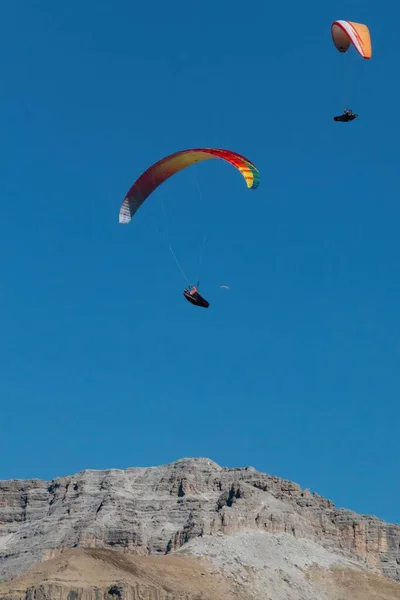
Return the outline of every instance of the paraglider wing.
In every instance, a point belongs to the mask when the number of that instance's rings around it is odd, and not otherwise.
[[[338,51],[343,53],[347,52],[352,43],[361,56],[365,59],[371,59],[372,55],[372,47],[370,33],[368,27],[364,24],[357,23],[349,21],[339,20],[333,23],[331,27],[331,31],[333,42]]]
[[[122,203],[119,214],[119,223],[124,224],[128,224],[138,209],[152,192],[162,183],[173,175],[187,167],[199,162],[214,158],[219,158],[228,162],[238,169],[244,178],[249,189],[255,189],[259,186],[260,178],[259,171],[248,159],[241,155],[232,151],[221,149],[199,148],[201,149],[191,149],[178,152],[162,159],[153,165],[142,174],[131,187]]]

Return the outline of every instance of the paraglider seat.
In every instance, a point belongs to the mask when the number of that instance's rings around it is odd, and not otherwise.
[[[353,120],[359,116],[347,108],[343,113],[342,115],[334,117],[334,121],[345,122],[349,122]]]
[[[183,293],[184,297],[191,303],[194,305],[206,308],[210,307],[209,306],[209,302],[202,297],[199,293],[195,287],[189,286],[189,288],[185,289]]]

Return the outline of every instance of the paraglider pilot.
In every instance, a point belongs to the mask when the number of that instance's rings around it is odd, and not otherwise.
[[[191,303],[194,305],[206,308],[210,307],[209,306],[209,302],[202,297],[199,293],[197,287],[190,285],[185,289],[183,293],[184,297]]]
[[[334,117],[335,122],[336,121],[345,122],[349,122],[355,119],[358,115],[354,113],[353,112],[353,111],[349,109],[345,109],[342,115]]]

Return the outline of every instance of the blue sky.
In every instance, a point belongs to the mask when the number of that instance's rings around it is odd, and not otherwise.
[[[292,480],[332,499],[336,504],[399,522],[399,498],[400,290],[398,272],[400,207],[399,131],[398,34],[399,7],[392,3],[390,12],[371,0],[297,3],[219,1],[134,3],[122,0],[115,4],[98,0],[30,3],[5,3],[0,21],[1,212],[0,478],[52,477],[81,470],[162,464],[186,456],[208,456],[222,465],[253,467]],[[261,171],[261,185],[250,192],[235,169],[221,161],[209,161],[172,178],[156,191],[127,227],[118,224],[118,209],[129,186],[149,165],[173,151],[202,146],[229,148],[250,157]],[[354,51],[344,57],[333,49],[329,27],[336,18],[368,23],[373,41],[373,61],[363,61]],[[185,283],[167,247],[170,242],[191,281],[201,280],[201,290],[212,305],[207,311],[190,306],[181,295]],[[332,122],[347,104],[360,115],[351,125]],[[201,266],[197,264],[204,235],[208,237]],[[168,238],[161,235],[168,222]]]

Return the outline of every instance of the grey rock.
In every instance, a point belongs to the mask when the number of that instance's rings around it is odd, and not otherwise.
[[[360,515],[348,510],[336,509],[332,502],[289,481],[258,472],[253,468],[224,468],[206,458],[185,458],[172,463],[155,467],[116,469],[101,471],[87,470],[71,476],[60,477],[47,482],[35,479],[0,481],[0,576],[5,580],[21,575],[37,562],[57,556],[61,549],[77,547],[114,549],[139,555],[160,555],[175,552],[197,538],[219,534],[232,535],[247,531],[266,532],[272,534],[288,534],[298,539],[312,540],[326,549],[341,553],[373,571],[400,582],[400,527],[371,516]]]

